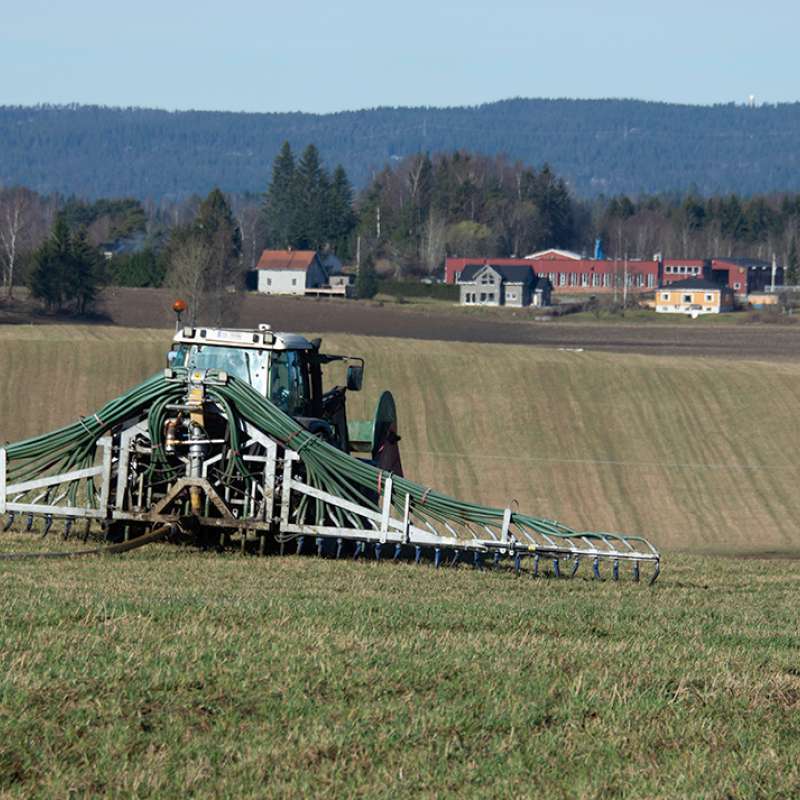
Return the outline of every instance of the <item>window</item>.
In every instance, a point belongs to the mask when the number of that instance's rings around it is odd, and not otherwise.
[[[667,274],[671,274],[672,272],[672,267],[670,266],[666,266],[665,271]]]
[[[559,276],[559,285],[563,286],[566,285],[566,273],[560,273]]]
[[[654,277],[652,273],[649,273],[647,277],[647,284],[648,288],[654,288]]]
[[[663,294],[662,292],[662,300],[667,301],[670,299],[669,293],[664,292]]]
[[[707,302],[712,302],[713,300],[713,296],[711,293],[707,293],[705,296],[706,303]]]
[[[516,301],[517,297],[516,292],[507,292],[506,296],[507,300]]]
[[[588,287],[589,283],[589,277],[587,273],[583,273],[581,276],[581,286],[584,287]]]
[[[272,285],[272,280],[271,278],[267,278],[266,282],[268,287]]]
[[[486,297],[488,296],[484,293],[480,293],[480,302],[482,303],[486,302]]]
[[[606,288],[610,287],[611,283],[611,277],[609,273],[605,273],[603,276],[603,286]]]
[[[592,276],[592,286],[595,287],[599,287],[600,285],[600,280],[601,276],[597,273],[593,273]]]
[[[306,403],[308,396],[308,385],[306,373],[300,360],[298,352],[294,351],[273,351],[271,356],[270,373],[270,385],[269,389],[271,401],[288,414],[295,415],[305,413]]]
[[[296,286],[297,284],[297,280],[298,279],[294,278],[292,280],[292,286]]]
[[[692,295],[690,294],[684,294],[683,297],[682,302],[685,304],[691,304],[692,302]]]
[[[735,282],[737,283],[734,283],[734,288],[735,290],[739,290],[741,288],[741,284],[739,282]]]

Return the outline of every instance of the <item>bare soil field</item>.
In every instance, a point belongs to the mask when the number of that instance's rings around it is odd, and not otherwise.
[[[463,342],[535,345],[558,348],[582,348],[586,350],[666,355],[712,356],[726,358],[800,360],[800,325],[765,324],[719,325],[699,320],[690,324],[683,320],[670,324],[602,322],[534,321],[530,313],[501,310],[491,315],[469,315],[461,309],[444,306],[423,309],[361,301],[260,296],[253,294],[231,294],[226,324],[248,326],[267,321],[276,329]],[[174,317],[170,309],[174,294],[171,290],[111,288],[102,293],[98,304],[97,322],[131,328],[172,328]],[[0,324],[65,323],[68,319],[38,314],[23,304],[13,307],[0,307]]]

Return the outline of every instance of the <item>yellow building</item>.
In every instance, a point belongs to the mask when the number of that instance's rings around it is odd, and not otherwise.
[[[689,279],[673,282],[659,288],[656,293],[655,310],[661,313],[674,313],[687,314],[694,317],[702,314],[717,313],[732,311],[734,307],[734,299],[733,292],[728,286],[704,279]]]

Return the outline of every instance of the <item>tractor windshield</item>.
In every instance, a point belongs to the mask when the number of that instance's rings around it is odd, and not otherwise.
[[[190,369],[207,369],[222,370],[235,377],[248,383],[262,395],[266,394],[268,352],[252,349],[227,347],[215,345],[179,345],[170,360],[172,366],[183,367]]]

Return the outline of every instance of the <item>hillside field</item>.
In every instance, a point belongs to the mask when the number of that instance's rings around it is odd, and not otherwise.
[[[297,557],[256,558],[158,544],[112,560],[0,563],[0,798],[113,796],[122,798],[283,797],[786,798],[800,796],[800,626],[796,611],[800,572],[796,559],[729,558],[701,553],[799,552],[796,494],[798,431],[794,423],[800,364],[563,351],[522,346],[406,341],[338,335],[327,338],[327,349],[366,357],[365,392],[352,396],[351,415],[369,412],[382,386],[393,389],[399,401],[406,472],[461,497],[503,504],[517,499],[521,508],[575,525],[644,533],[665,550],[662,576],[655,585],[514,576],[513,572]],[[49,429],[86,413],[162,366],[170,336],[163,331],[21,326],[0,328],[0,439],[15,439]],[[39,547],[35,536],[0,534],[0,549]]]
[[[800,372],[799,363],[566,351],[523,346],[401,340],[336,334],[324,337],[324,350],[362,355],[367,361],[364,392],[350,395],[350,418],[370,417],[381,388],[391,388],[398,401],[406,475],[462,498],[505,506],[514,501],[526,512],[560,520],[573,527],[645,535],[662,548],[711,553],[800,553],[798,473]],[[101,404],[164,366],[170,332],[96,327],[10,326],[0,329],[0,440],[15,440],[49,430],[97,409]]]

